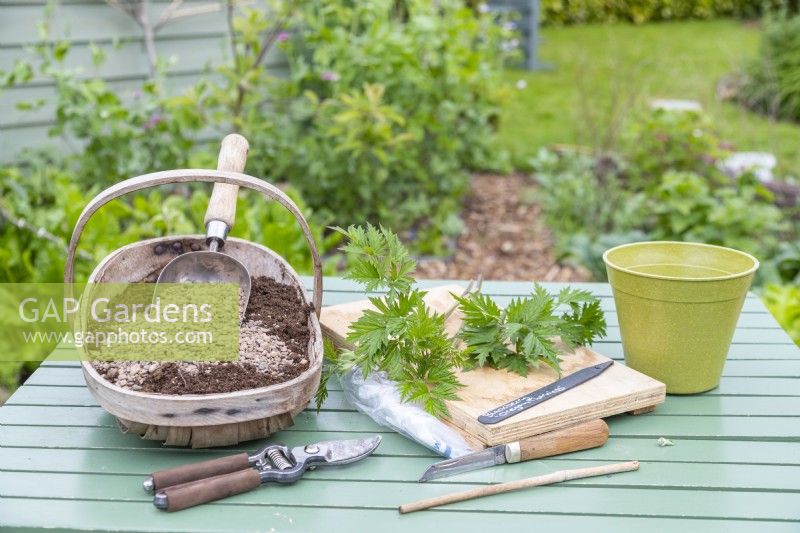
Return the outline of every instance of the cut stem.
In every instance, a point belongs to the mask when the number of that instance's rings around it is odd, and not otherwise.
[[[401,505],[398,509],[401,514],[409,513],[434,507],[481,497],[509,492],[531,487],[547,485],[570,480],[638,470],[640,465],[638,461],[625,462],[591,467],[557,471],[552,473],[514,481],[487,486],[418,501],[413,503]]]

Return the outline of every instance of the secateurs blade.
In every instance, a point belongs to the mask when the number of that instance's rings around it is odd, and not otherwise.
[[[358,461],[372,454],[381,442],[380,435],[368,438],[321,442],[292,448],[277,444],[270,445],[254,455],[240,454],[156,472],[143,483],[146,491],[155,491],[153,502],[156,507],[168,511],[176,511],[251,490],[267,482],[294,483],[308,470],[321,466],[336,466]]]

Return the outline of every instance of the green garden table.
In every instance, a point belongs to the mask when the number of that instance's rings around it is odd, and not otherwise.
[[[119,432],[112,417],[97,406],[86,388],[78,363],[45,362],[0,410],[0,527],[75,530],[194,531],[460,531],[530,531],[555,528],[566,531],[794,532],[800,531],[800,352],[754,295],[746,300],[719,388],[698,396],[671,396],[652,413],[639,416],[622,415],[608,419],[612,437],[604,447],[559,457],[478,471],[425,484],[415,482],[421,473],[436,457],[422,447],[380,427],[347,405],[341,392],[333,391],[319,415],[311,408],[298,416],[293,427],[273,437],[290,445],[380,433],[384,439],[375,456],[346,467],[310,472],[293,486],[269,486],[219,502],[169,514],[156,510],[140,484],[151,471],[230,453],[231,449],[199,450],[169,448]],[[641,460],[640,471],[581,480],[480,499],[403,516],[395,510],[399,504],[481,485],[517,479],[551,471],[633,459]],[[622,352],[610,288],[605,284],[584,285],[602,298],[610,327],[608,338],[595,346],[598,351],[620,361]],[[364,297],[358,286],[337,278],[325,279],[325,303],[330,305]],[[530,292],[530,283],[486,282],[483,291],[506,300]],[[670,438],[675,446],[659,447],[656,442],[659,437]],[[262,443],[252,442],[235,450],[254,450]]]

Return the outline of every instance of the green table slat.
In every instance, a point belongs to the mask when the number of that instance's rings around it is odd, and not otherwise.
[[[800,396],[785,397],[778,406],[772,398],[760,396],[742,396],[736,397],[704,395],[700,397],[682,396],[669,396],[664,404],[659,405],[654,415],[667,415],[712,416],[724,415],[735,416],[800,416]],[[6,403],[16,406],[53,406],[76,407],[100,407],[85,387],[25,387]],[[332,390],[321,410],[326,411],[353,411],[342,391]],[[311,405],[310,410],[317,409]]]
[[[585,486],[641,487],[656,488],[694,488],[728,490],[762,490],[800,492],[800,466],[789,465],[692,463],[691,468],[678,468],[679,463],[642,461],[641,471],[629,476],[604,476],[575,480],[570,483]],[[93,450],[91,462],[86,462],[86,450],[4,448],[4,472],[67,472],[87,474],[118,474],[144,477],[153,471],[180,465],[187,461],[187,454],[180,450],[171,449],[161,450]],[[351,480],[363,482],[400,482],[416,484],[419,477],[431,463],[430,457],[397,457],[375,454],[369,461],[340,468],[320,468],[304,475],[303,480]],[[504,467],[478,470],[430,484],[498,483],[547,473],[554,470],[586,467],[586,462],[573,459],[546,459],[508,465]],[[199,452],[191,454],[191,461],[219,457],[217,453]],[[2,483],[0,494],[13,489]],[[134,478],[133,486],[140,490],[140,485]]]
[[[800,378],[800,359],[776,360],[728,359],[723,370],[723,377],[763,377],[786,378]],[[84,378],[79,367],[71,365],[66,367],[46,367],[41,369],[41,375],[34,374],[29,380],[29,385],[62,385],[79,386],[84,385]],[[610,352],[599,345],[595,347],[601,353]],[[622,364],[623,360],[612,357]]]
[[[672,436],[681,435],[691,437],[784,440],[800,438],[800,425],[797,417],[783,416],[704,416],[660,415],[652,413],[636,417],[621,415],[608,419],[615,434],[622,436]],[[48,426],[117,427],[114,418],[99,407],[25,406],[11,405],[0,408],[0,424]],[[294,426],[284,431],[314,431],[389,432],[358,412],[321,412],[317,415],[312,411],[304,411],[296,417]]]
[[[222,533],[229,532],[293,531],[297,532],[338,531],[373,531],[377,528],[383,533],[406,533],[410,531],[450,531],[483,533],[494,530],[511,531],[530,531],[532,527],[556,530],[591,531],[595,533],[618,533],[622,531],[646,531],[650,533],[690,531],[737,533],[797,533],[797,524],[793,522],[672,519],[657,517],[638,517],[581,515],[573,513],[565,515],[552,514],[504,513],[498,517],[497,512],[473,513],[460,513],[450,510],[437,510],[398,516],[397,511],[354,508],[342,509],[323,508],[310,511],[305,507],[256,506],[217,504],[202,506],[178,513],[159,513],[152,505],[132,502],[42,500],[26,499],[0,499],[0,516],[5,516],[8,526],[65,528],[75,530],[114,530],[156,532],[173,531]]]
[[[195,531],[373,531],[379,527],[382,533],[397,531],[528,531],[535,527],[599,531],[748,531],[800,531],[800,353],[754,295],[746,298],[720,387],[701,396],[671,396],[654,413],[638,416],[621,415],[608,419],[612,436],[605,446],[559,457],[473,472],[428,484],[416,484],[416,477],[436,458],[430,451],[377,425],[347,405],[338,383],[332,383],[330,396],[319,415],[312,408],[298,415],[294,426],[273,437],[291,446],[322,440],[357,437],[379,432],[385,439],[375,456],[345,468],[316,470],[294,485],[265,488],[224,501],[173,514],[158,512],[140,488],[140,481],[153,470],[258,447],[256,442],[213,451],[170,448],[118,432],[113,417],[99,408],[85,386],[78,361],[56,360],[69,353],[61,347],[0,410],[0,526],[73,530]],[[573,481],[561,485],[486,498],[406,516],[396,514],[398,504],[473,486],[501,482],[557,470],[638,458],[643,463],[639,472]],[[576,284],[600,296],[609,321],[609,336],[594,349],[621,362],[623,357],[610,287],[606,284]],[[324,302],[329,305],[365,297],[351,281],[325,278]],[[503,302],[530,291],[531,283],[486,282],[483,289]],[[675,446],[659,447],[655,441],[661,436],[670,438]],[[444,283],[434,280],[420,283],[425,288]],[[554,292],[564,285],[548,283],[545,288]]]
[[[678,514],[682,517],[701,518],[773,519],[800,520],[800,506],[796,505],[797,494],[785,493],[733,491],[725,492],[647,489],[648,499],[638,498],[640,490],[628,488],[597,487],[572,481],[547,490],[533,489],[531,493],[517,492],[503,496],[503,505],[506,512],[529,513],[568,513],[574,510],[576,501],[581,502],[581,513],[597,515],[660,516]],[[257,490],[231,498],[227,504],[258,505],[306,506],[309,512],[326,507],[344,508],[351,507],[394,510],[397,501],[412,501],[446,494],[457,487],[440,483],[412,483],[380,482],[367,485],[362,482],[341,480],[334,482],[313,480],[309,478],[292,485]],[[94,475],[89,479],[79,474],[0,473],[0,482],[4,486],[3,495],[7,497],[75,500],[82,499],[138,502],[148,504],[149,500],[134,476]],[[491,511],[497,503],[491,498],[482,498],[451,506],[453,510]],[[675,503],[675,508],[665,509],[661,502],[667,499]],[[313,492],[317,497],[309,501],[305,496]]]
[[[617,460],[622,457],[635,457],[641,461],[672,462],[705,462],[755,464],[800,465],[800,457],[796,442],[779,442],[674,438],[674,446],[659,447],[655,438],[622,437],[612,434],[608,443],[602,447],[560,456],[552,460]],[[110,427],[5,426],[0,436],[0,447],[57,449],[162,450],[164,446],[158,442],[132,438]],[[426,457],[433,462],[436,458],[435,454],[397,434],[384,433],[380,449],[380,454],[392,456]],[[280,438],[287,446],[295,446],[314,441],[346,438],[367,437],[370,433],[315,432],[295,431],[281,433]],[[180,450],[189,457],[199,454],[221,455],[254,450],[258,443],[244,443],[237,446],[210,450]]]

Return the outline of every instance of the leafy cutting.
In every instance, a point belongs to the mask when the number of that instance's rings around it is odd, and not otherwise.
[[[462,351],[445,331],[445,315],[430,311],[423,300],[426,292],[414,287],[413,273],[416,264],[395,234],[382,227],[369,225],[334,229],[347,238],[348,269],[344,278],[361,283],[367,292],[386,291],[385,295],[369,297],[373,308],[365,311],[351,326],[345,341],[354,348],[337,353],[331,342],[325,345],[327,363],[317,397],[318,409],[327,396],[325,384],[331,375],[357,367],[365,376],[374,371],[382,371],[397,384],[402,401],[418,402],[428,413],[438,416],[447,414],[446,400],[456,399],[461,386],[455,370],[462,367],[488,366],[512,371],[524,376],[531,368],[543,363],[561,372],[557,337],[570,348],[588,344],[605,335],[606,323],[598,300],[589,291],[564,288],[554,298],[538,283],[529,298],[514,298],[504,310],[491,297],[478,293],[454,296],[465,320],[459,335],[465,346]]]
[[[606,324],[599,300],[589,292],[568,287],[561,290],[556,297],[551,296],[541,285],[536,284],[530,297],[513,299],[505,309],[501,309],[491,297],[475,292],[464,296],[453,295],[465,319],[459,336],[466,346],[465,351],[468,366],[488,367],[509,370],[525,377],[531,367],[536,367],[543,363],[561,373],[559,353],[556,336],[570,349],[580,345],[590,345],[596,338],[605,336]],[[567,307],[567,312],[557,315],[558,308]]]
[[[411,275],[417,265],[395,234],[385,228],[369,225],[351,226],[347,229],[335,228],[350,241],[342,248],[348,255],[349,265],[345,278],[358,282],[369,292],[387,290],[386,295],[368,298],[374,308],[367,310],[351,325],[346,340],[355,348],[341,351],[334,364],[341,372],[344,368],[343,360],[349,367],[357,366],[365,376],[374,371],[384,371],[390,379],[397,382],[402,401],[418,402],[430,415],[441,416],[448,412],[444,401],[457,399],[457,391],[461,387],[454,370],[462,364],[462,354],[445,330],[445,315],[429,311],[423,299],[426,292],[413,287],[414,279]],[[318,392],[318,406],[324,400],[325,392]]]

